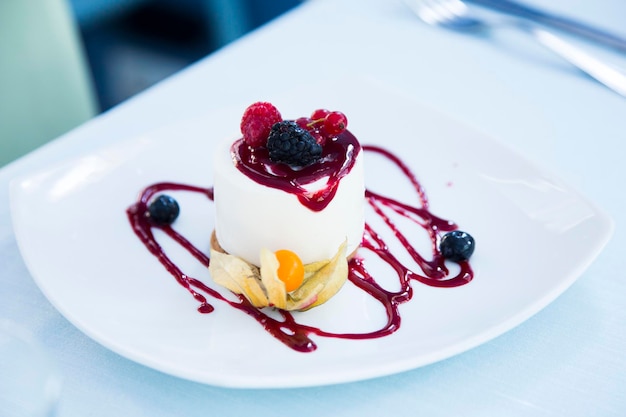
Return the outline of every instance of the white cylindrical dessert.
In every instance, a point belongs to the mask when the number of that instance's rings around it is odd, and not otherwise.
[[[236,167],[231,154],[232,140],[221,143],[216,150],[214,161],[215,234],[220,246],[228,253],[258,266],[260,262],[260,254],[262,247],[271,251],[287,249],[296,253],[304,264],[329,259],[334,256],[342,243],[347,240],[347,253],[351,254],[361,244],[364,228],[364,174],[362,149],[356,157],[354,166],[340,181],[332,201],[321,211],[314,211],[300,202],[297,195],[258,183],[244,174]],[[306,187],[308,191],[315,191],[327,187],[325,177]]]

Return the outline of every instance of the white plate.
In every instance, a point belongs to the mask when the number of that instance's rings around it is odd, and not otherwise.
[[[396,153],[414,170],[427,192],[433,213],[455,221],[477,239],[477,249],[471,261],[477,277],[468,285],[456,288],[433,288],[414,282],[414,299],[400,307],[403,319],[399,332],[374,340],[346,340],[311,336],[319,348],[313,353],[297,353],[279,342],[247,315],[216,301],[214,314],[197,313],[198,303],[168,274],[131,231],[124,211],[146,185],[166,180],[210,187],[212,180],[210,163],[213,146],[225,137],[235,137],[243,107],[152,131],[14,181],[11,196],[14,228],[23,257],[39,287],[55,307],[78,328],[103,345],[128,358],[164,372],[200,382],[231,387],[294,387],[346,382],[395,373],[438,361],[482,344],[521,323],[556,298],[578,278],[607,242],[613,228],[610,219],[575,191],[500,144],[410,100],[371,85],[344,83],[340,95],[316,87],[273,100],[286,117],[298,117],[320,107],[342,109],[349,117],[351,129],[364,144],[379,144]],[[298,318],[331,331],[360,331],[377,328],[385,318],[378,307],[347,286],[326,304]],[[178,195],[183,212],[174,226],[199,247],[207,249],[212,225],[212,205],[201,197]],[[402,195],[403,189],[396,177],[366,158],[367,186]],[[162,243],[186,273],[210,284],[208,272],[174,245]]]

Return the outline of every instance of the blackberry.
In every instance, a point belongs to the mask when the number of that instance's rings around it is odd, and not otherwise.
[[[275,162],[279,162],[287,164],[293,167],[303,167],[312,164],[320,158],[322,151],[322,147],[309,132],[301,127],[295,121],[281,121],[272,126],[267,142],[270,159]]]
[[[457,230],[445,234],[441,240],[439,247],[444,258],[457,262],[469,259],[473,253],[475,248],[475,242],[473,237],[467,233],[462,231]]]
[[[173,223],[179,215],[180,209],[176,200],[170,196],[162,194],[158,196],[155,200],[151,202],[148,208],[150,218],[155,224],[162,225],[169,225]]]

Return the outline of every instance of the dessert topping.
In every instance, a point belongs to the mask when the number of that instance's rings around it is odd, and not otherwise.
[[[309,132],[316,140],[323,147],[326,141],[335,137],[347,129],[347,118],[344,113],[337,111],[332,111],[325,109],[316,109],[311,115],[311,117],[303,117],[296,119],[296,123],[301,127],[309,131]]]
[[[249,146],[255,148],[267,146],[272,127],[276,124],[283,121],[281,114],[274,105],[268,102],[256,102],[251,105],[245,110],[241,120],[240,126],[244,141]],[[337,111],[332,111],[325,109],[317,109],[308,117],[301,117],[295,120],[295,124],[307,132],[315,141],[319,146],[324,146],[327,140],[334,138],[346,130],[347,126],[347,118],[344,113]],[[291,166],[305,166],[313,162],[303,164],[299,162],[295,164],[287,162]]]
[[[333,111],[328,114],[324,119],[323,127],[326,134],[331,136],[335,136],[339,134],[345,130],[347,126],[347,117],[341,112],[337,111]]]
[[[262,308],[271,306],[286,311],[304,311],[324,303],[336,294],[346,281],[348,276],[348,261],[346,257],[346,241],[339,248],[333,258],[304,265],[302,283],[295,289],[291,291],[281,277],[284,273],[280,271],[282,266],[281,259],[284,256],[266,249],[261,250],[261,263],[260,268],[248,263],[237,257],[212,248],[210,254],[209,270],[214,282],[237,294],[243,295],[255,308]]]
[[[173,223],[179,215],[180,209],[176,200],[168,195],[164,194],[160,195],[150,203],[148,210],[149,216],[153,223],[160,225],[169,225]]]
[[[310,165],[318,160],[322,153],[322,147],[311,135],[308,131],[302,128],[295,121],[281,121],[272,126],[267,142],[267,147],[269,151],[269,157],[274,162],[278,162],[287,164],[293,167],[304,167]]]
[[[457,262],[463,261],[469,259],[473,253],[475,248],[475,242],[472,236],[465,232],[458,230],[456,230],[445,234],[442,238],[439,246],[442,256],[447,259]]]
[[[311,115],[311,119],[316,122],[323,121],[326,117],[328,115],[332,112],[326,109],[316,109]]]
[[[251,147],[265,146],[267,140],[272,126],[276,123],[282,121],[282,116],[275,106],[267,102],[257,102],[250,105],[244,112],[240,126],[244,141]]]
[[[279,279],[285,283],[285,288],[287,292],[291,292],[297,289],[302,283],[304,279],[304,267],[302,262],[298,255],[291,251],[283,249],[275,252],[275,255],[279,263],[279,266],[277,270],[277,275]]]

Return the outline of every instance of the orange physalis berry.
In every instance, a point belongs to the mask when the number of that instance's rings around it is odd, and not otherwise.
[[[278,278],[285,283],[286,291],[289,292],[293,291],[301,285],[304,279],[304,267],[302,262],[298,255],[291,251],[287,250],[277,250],[275,255],[279,263],[277,274]]]

